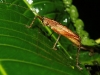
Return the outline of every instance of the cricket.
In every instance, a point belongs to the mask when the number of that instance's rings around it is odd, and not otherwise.
[[[36,11],[33,11],[36,15],[33,20],[29,26],[25,26],[28,28],[31,28],[36,18],[38,18],[43,24],[44,25],[49,27],[55,32],[58,34],[59,34],[59,35],[56,41],[53,46],[54,51],[56,48],[55,48],[58,42],[61,35],[65,37],[70,40],[70,41],[76,45],[77,48],[78,46],[78,49],[76,59],[76,67],[78,67],[81,71],[82,69],[79,65],[79,55],[80,49],[85,49],[81,44],[80,40],[81,42],[81,40],[79,36],[73,32],[68,28],[65,26],[64,26],[56,21],[45,17],[42,17],[35,12]],[[22,6],[16,5],[15,3],[15,6],[23,7]],[[4,3],[7,4],[11,4],[9,3]],[[14,5],[14,4],[13,3],[13,5]]]
[[[82,69],[79,65],[79,52],[82,46],[81,45],[80,41],[80,37],[74,33],[69,29],[65,26],[64,26],[56,21],[53,20],[45,17],[42,17],[38,15],[36,16],[35,16],[31,24],[29,24],[31,25],[26,27],[31,28],[36,18],[37,18],[42,21],[42,23],[46,26],[50,27],[52,30],[58,34],[59,34],[58,38],[55,43],[53,47],[54,50],[57,43],[58,42],[61,35],[67,38],[78,47],[78,50],[76,60],[76,67],[78,67],[81,71]]]

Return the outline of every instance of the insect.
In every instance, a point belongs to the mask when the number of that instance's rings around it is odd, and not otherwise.
[[[39,18],[42,22],[44,25],[48,26],[55,32],[59,34],[59,36],[53,47],[54,50],[55,48],[55,47],[61,35],[65,36],[67,38],[71,41],[79,48],[77,54],[77,59],[76,57],[77,61],[76,59],[76,65],[79,69],[83,69],[77,64],[79,64],[78,61],[79,53],[81,46],[82,48],[80,41],[80,37],[74,33],[69,29],[65,26],[64,26],[56,21],[52,20],[48,18],[39,16],[37,13],[36,14],[34,10],[33,12],[38,16],[34,17],[34,19],[30,25],[31,26],[26,26],[29,28],[31,28],[36,18]],[[15,5],[16,6],[22,7],[23,6]],[[4,3],[7,4],[11,4],[9,3]]]
[[[67,38],[72,42],[79,48],[77,54],[76,61],[76,65],[81,71],[82,68],[78,65],[79,63],[78,62],[79,58],[78,60],[79,55],[80,47],[81,49],[80,37],[74,33],[69,29],[65,26],[64,26],[56,21],[50,19],[45,17],[40,17],[42,16],[37,15],[34,19],[30,25],[30,26],[27,27],[30,28],[31,28],[36,18],[39,18],[42,22],[44,25],[48,26],[55,32],[59,34],[59,36],[56,42],[53,47],[54,50],[55,48],[55,47],[61,35],[65,36]]]

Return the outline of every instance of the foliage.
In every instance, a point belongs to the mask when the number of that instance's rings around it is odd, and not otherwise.
[[[80,60],[80,65],[83,69],[81,72],[76,66],[76,57],[77,49],[69,40],[62,36],[59,41],[58,45],[57,46],[57,50],[53,50],[52,47],[56,40],[58,35],[55,33],[49,28],[43,25],[38,19],[36,20],[35,21],[32,28],[27,28],[27,25],[30,25],[33,20],[33,18],[37,15],[36,12],[40,15],[43,16],[53,19],[65,25],[70,28],[74,33],[75,31],[75,27],[74,29],[73,22],[76,27],[76,31],[81,37],[81,33],[79,34],[78,32],[82,30],[84,26],[82,26],[82,29],[79,29],[78,27],[80,21],[77,20],[77,23],[75,17],[73,20],[73,16],[74,15],[70,12],[73,7],[71,7],[72,0],[66,0],[61,1],[59,0],[55,1],[51,0],[41,0],[43,1],[37,0],[33,0],[33,2],[31,3],[27,0],[7,0],[6,2],[2,0],[0,2],[0,75],[34,75],[45,75],[43,74],[52,75],[89,75],[88,69],[87,71],[85,68],[85,63],[88,64],[92,64],[92,61],[98,61],[98,63],[100,59],[99,56],[100,56],[98,53],[94,54],[95,55],[91,57],[89,56],[87,51],[81,51]],[[97,44],[93,41],[92,39],[92,46]],[[89,45],[91,45],[91,42],[89,38],[88,37],[87,43],[89,39]],[[68,11],[65,11],[65,7],[66,9]],[[78,14],[76,18],[78,19]],[[68,19],[67,20],[67,21],[64,20]],[[86,34],[85,32],[84,36]],[[66,5],[67,2],[67,7]]]

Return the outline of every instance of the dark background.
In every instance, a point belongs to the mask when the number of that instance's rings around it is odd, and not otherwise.
[[[84,29],[88,32],[91,39],[98,39],[100,36],[100,32],[99,34],[100,30],[100,0],[73,0],[73,6],[74,4],[77,8],[79,13],[79,19],[80,17],[83,21],[85,25],[85,28]]]

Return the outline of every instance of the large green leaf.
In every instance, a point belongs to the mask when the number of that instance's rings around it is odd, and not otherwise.
[[[58,50],[53,50],[52,47],[55,42],[56,38],[58,35],[55,33],[50,36],[52,37],[48,37],[52,31],[48,28],[43,26],[39,20],[36,20],[32,28],[30,28],[30,29],[25,26],[30,25],[35,15],[36,15],[34,11],[30,10],[34,8],[36,10],[38,10],[40,15],[49,17],[50,18],[58,20],[60,22],[62,22],[65,17],[67,17],[68,22],[62,23],[69,25],[69,27],[73,29],[72,25],[70,22],[70,17],[67,12],[64,12],[64,6],[62,2],[63,1],[57,0],[58,1],[42,0],[33,0],[33,3],[31,4],[25,0],[22,1],[18,0],[11,0],[5,1],[7,2],[1,0],[0,5],[0,75],[45,75],[43,74],[52,75],[89,75],[85,68],[83,67],[83,71],[81,71],[78,69],[77,69],[75,65],[76,65],[76,53],[77,49],[73,46],[71,42],[64,37],[61,37],[59,44],[60,44],[60,47],[58,47]],[[85,61],[86,60],[82,60],[84,64]],[[61,16],[57,16],[62,14],[62,18]],[[83,64],[81,65],[84,66]]]

